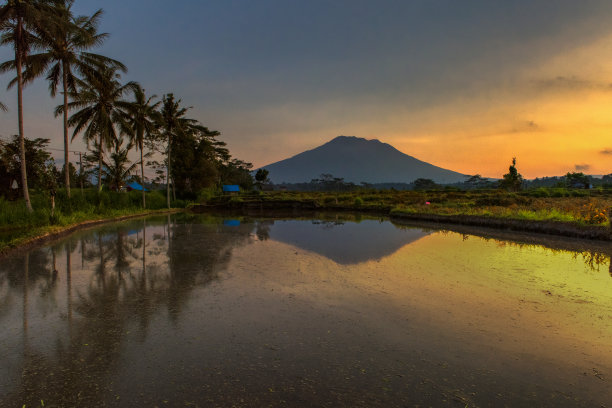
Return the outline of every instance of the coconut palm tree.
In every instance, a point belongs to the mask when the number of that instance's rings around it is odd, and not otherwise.
[[[98,151],[99,168],[98,173],[98,190],[102,190],[102,162],[105,148],[110,148],[118,139],[118,133],[115,125],[124,120],[120,104],[125,93],[136,90],[138,83],[131,81],[123,85],[119,82],[120,76],[117,72],[117,68],[113,66],[100,66],[97,71],[89,70],[84,72],[84,80],[76,79],[76,92],[68,92],[71,100],[67,105],[68,110],[79,110],[70,116],[67,124],[74,127],[72,139],[82,132],[84,139],[88,145],[93,141]],[[64,105],[59,105],[55,111],[56,115],[62,114],[65,109]]]
[[[121,137],[115,144],[108,160],[103,160],[103,172],[107,185],[118,192],[132,174],[136,173],[136,167],[138,163],[131,163],[128,157],[128,153],[132,146],[130,142],[126,147],[123,147],[123,140]]]
[[[64,107],[63,114],[65,182],[68,199],[70,195],[69,148],[68,125],[68,91],[76,92],[75,72],[81,75],[97,66],[111,66],[125,72],[125,66],[120,62],[101,55],[86,52],[86,50],[100,45],[107,37],[108,33],[97,33],[102,11],[98,10],[92,15],[75,17],[71,10],[74,0],[56,0],[55,6],[52,10],[55,17],[52,22],[38,31],[38,42],[35,48],[40,48],[42,52],[28,56],[24,78],[26,82],[46,72],[51,96],[55,97],[60,81],[63,88],[63,101]]]
[[[141,181],[143,183],[142,198],[142,202],[143,208],[146,208],[146,203],[144,187],[144,144],[145,138],[151,138],[157,131],[158,124],[160,123],[160,115],[157,109],[161,102],[152,103],[156,95],[146,98],[145,90],[138,86],[134,91],[134,100],[129,102],[121,102],[120,104],[126,115],[127,128],[124,128],[124,132],[128,135],[131,143],[135,144],[136,148],[140,151],[140,159]]]
[[[13,47],[15,56],[14,61],[9,61],[0,65],[0,73],[15,69],[17,76],[18,116],[18,130],[20,145],[21,175],[21,181],[25,203],[29,212],[33,211],[29,195],[25,156],[23,117],[23,88],[24,84],[23,67],[32,45],[36,40],[36,36],[32,33],[37,31],[52,20],[51,13],[51,1],[39,0],[7,0],[5,4],[0,7],[0,29],[3,33],[0,41],[0,45],[9,45]]]
[[[197,120],[185,118],[185,114],[191,107],[180,107],[181,100],[175,101],[173,93],[171,93],[163,96],[160,114],[159,123],[162,131],[161,136],[163,140],[167,143],[166,156],[166,173],[167,195],[167,205],[170,209],[170,181],[172,176],[171,165],[171,155],[172,141],[174,137],[184,132],[193,126],[197,126]]]

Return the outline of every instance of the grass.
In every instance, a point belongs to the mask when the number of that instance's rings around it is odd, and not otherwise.
[[[211,203],[222,204],[227,201],[236,202],[263,201],[281,201],[314,202],[322,208],[332,209],[378,210],[392,215],[413,214],[461,215],[532,221],[551,221],[594,226],[609,226],[609,211],[612,206],[612,191],[600,190],[575,190],[560,188],[543,189],[543,188],[516,193],[497,190],[465,191],[424,191],[362,190],[351,192],[284,192],[280,191],[251,194],[247,193],[231,197],[212,197],[204,201]]]
[[[148,213],[167,209],[166,198],[162,192],[154,191],[146,194],[147,209],[142,208],[142,193],[134,191],[130,192],[118,192],[104,191],[100,193],[94,189],[87,189],[82,192],[75,189],[72,194],[72,198],[68,200],[64,190],[58,191],[55,200],[56,206],[52,216],[51,211],[51,197],[45,192],[32,192],[31,197],[34,213],[28,213],[23,200],[9,201],[0,197],[0,252],[24,243],[33,238],[47,234],[57,232],[74,225],[88,221],[93,221]],[[174,208],[185,208],[185,202],[181,201],[172,202]]]

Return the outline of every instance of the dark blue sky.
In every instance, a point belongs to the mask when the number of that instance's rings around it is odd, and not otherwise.
[[[192,116],[212,128],[220,130],[235,156],[261,166],[316,146],[340,134],[381,139],[418,158],[461,172],[490,174],[488,167],[456,168],[471,157],[463,139],[474,140],[503,154],[529,154],[509,152],[495,137],[521,129],[528,123],[541,124],[552,112],[540,113],[528,102],[543,92],[536,84],[563,85],[556,77],[597,82],[608,68],[586,75],[578,61],[554,62],[564,55],[569,56],[603,41],[611,34],[612,1],[458,1],[454,0],[374,1],[263,0],[175,1],[142,0],[108,1],[76,0],[74,11],[89,14],[101,7],[105,10],[101,30],[112,34],[99,52],[120,60],[130,68],[124,79],[139,81],[148,92],[160,95],[171,91],[193,109]],[[29,135],[51,137],[55,146],[61,147],[61,124],[49,111],[59,102],[50,100],[42,79],[27,89],[26,129]],[[14,91],[2,97],[12,111],[0,118],[0,132],[3,136],[16,132]],[[580,155],[555,164],[550,171],[588,160]],[[10,57],[10,49],[1,50],[2,61]],[[606,65],[599,61],[584,61],[584,64]],[[6,84],[9,76],[3,75],[0,85]]]

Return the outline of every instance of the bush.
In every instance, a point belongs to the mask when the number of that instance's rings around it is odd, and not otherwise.
[[[363,199],[360,197],[356,197],[354,200],[354,205],[358,207],[362,206],[364,203]]]
[[[543,198],[544,197],[550,197],[551,193],[550,193],[549,189],[542,187],[539,188],[527,191],[526,194],[527,195],[531,197]]]

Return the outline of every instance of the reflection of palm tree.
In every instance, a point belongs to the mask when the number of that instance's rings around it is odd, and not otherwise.
[[[173,223],[173,219],[158,219],[129,222],[118,228],[103,227],[92,233],[90,238],[80,236],[81,246],[87,253],[83,255],[86,270],[92,271],[92,278],[86,287],[73,294],[71,271],[71,240],[65,244],[68,318],[68,341],[58,338],[53,358],[31,349],[24,358],[24,370],[20,385],[13,394],[2,400],[12,402],[7,406],[35,406],[34,396],[27,390],[46,389],[45,406],[104,406],[105,391],[112,386],[107,382],[112,379],[121,359],[127,324],[134,321],[138,322],[143,341],[152,318],[159,309],[165,307],[170,311],[172,321],[176,320],[194,288],[204,286],[216,279],[220,271],[227,267],[233,248],[248,241],[253,226],[246,224],[219,234],[217,225]],[[32,313],[28,308],[28,290],[30,286],[33,267],[29,258],[20,269],[20,277],[28,276],[24,284],[24,340],[27,340],[28,318]],[[136,227],[140,227],[142,235],[128,235]],[[154,242],[147,242],[147,232],[154,232]],[[168,227],[167,239],[163,241],[161,229]],[[158,259],[165,254],[168,268]],[[93,240],[93,245],[83,245],[89,240]],[[203,251],[202,242],[209,244]],[[164,250],[155,254],[158,247]],[[45,250],[33,253],[45,254]]]

